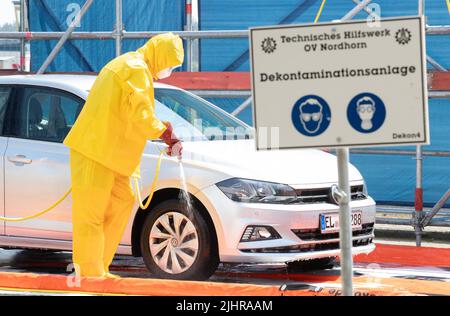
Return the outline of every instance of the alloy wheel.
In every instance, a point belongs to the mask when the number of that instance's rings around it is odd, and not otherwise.
[[[198,254],[199,246],[199,242],[197,230],[192,221],[184,215],[178,212],[170,211],[160,216],[154,223],[151,229],[149,240],[150,251],[153,259],[160,269],[171,274],[178,274],[187,270],[193,265]]]

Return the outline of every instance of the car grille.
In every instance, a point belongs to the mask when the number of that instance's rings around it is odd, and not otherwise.
[[[240,251],[250,253],[306,253],[311,252],[331,250],[335,250],[339,249],[339,242],[331,242],[327,243],[304,245],[300,245],[284,247],[261,248],[255,249],[246,249]],[[372,242],[372,238],[367,238],[359,240],[353,240],[353,247],[366,246]]]
[[[314,203],[326,203],[337,204],[334,200],[331,195],[331,188],[320,188],[316,189],[296,189],[295,191],[298,197],[293,203],[309,204]],[[351,189],[351,201],[366,199],[367,198],[364,193],[364,189],[363,185],[357,185],[355,186],[351,186],[350,191]]]
[[[292,231],[303,241],[308,241],[321,240],[334,239],[339,238],[339,232],[326,234],[321,233],[320,229],[293,229]],[[368,235],[372,235],[374,228],[374,223],[370,223],[368,224],[363,224],[362,229],[353,231],[353,237]]]
[[[303,253],[320,251],[333,250],[339,249],[339,242],[334,241],[339,238],[339,233],[321,234],[320,229],[299,229],[297,230],[292,230],[301,240],[311,242],[307,244],[284,247],[261,248],[253,249],[245,249],[240,251],[250,253]],[[353,237],[362,237],[356,240],[353,240],[353,247],[366,246],[372,243],[373,239],[374,223],[370,223],[368,224],[363,224],[360,230],[353,231]],[[320,241],[320,243],[315,244],[310,241]],[[323,241],[330,240],[330,242],[325,242]]]

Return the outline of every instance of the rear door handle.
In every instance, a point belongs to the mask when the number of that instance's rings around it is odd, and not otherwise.
[[[30,164],[32,163],[32,159],[27,158],[25,155],[16,155],[14,156],[9,156],[7,157],[10,162],[15,163],[26,164]]]

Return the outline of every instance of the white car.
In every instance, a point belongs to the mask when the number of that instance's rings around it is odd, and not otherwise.
[[[155,92],[157,117],[173,123],[176,132],[184,141],[184,152],[182,164],[176,158],[164,157],[155,193],[148,210],[141,210],[137,202],[117,253],[142,256],[149,270],[161,277],[180,279],[206,279],[213,273],[220,262],[235,263],[284,263],[337,257],[340,251],[337,222],[338,206],[331,194],[331,188],[338,183],[336,156],[320,150],[256,151],[252,137],[253,131],[249,126],[205,100],[176,87],[155,83]],[[19,75],[0,77],[0,150],[3,157],[0,161],[0,199],[4,206],[3,215],[7,217],[23,217],[47,208],[62,196],[70,186],[69,150],[62,143],[81,109],[96,76],[66,75]],[[0,247],[71,250],[71,201],[70,196],[53,211],[35,219],[22,222],[5,222],[0,224]],[[356,168],[349,165],[353,235],[353,254],[368,253],[374,249],[375,201],[368,196],[363,178]],[[159,154],[166,146],[160,141],[148,141],[141,163],[143,196],[148,196]],[[191,207],[183,196],[183,168]],[[226,139],[219,134],[232,129],[234,134]]]

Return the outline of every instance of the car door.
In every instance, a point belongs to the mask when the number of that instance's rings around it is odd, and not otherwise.
[[[0,152],[2,159],[0,159],[0,216],[5,216],[4,199],[4,160],[3,158],[6,150],[8,138],[3,136],[3,134],[0,134]],[[0,85],[0,131],[4,130],[3,129],[3,125],[6,109],[8,104],[11,100],[13,95],[14,90],[12,86]],[[3,235],[5,232],[5,222],[0,221],[0,235]]]
[[[4,132],[9,138],[4,160],[5,186],[5,213],[7,217],[21,217],[28,216],[47,208],[60,198],[70,187],[71,183],[70,179],[69,150],[62,142],[73,124],[84,103],[82,99],[67,92],[46,87],[28,86],[17,87],[15,106],[8,109],[6,115]],[[14,236],[70,240],[72,228],[71,223],[71,200],[70,196],[50,212],[37,218],[21,222],[6,222],[6,235]]]

